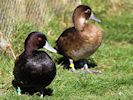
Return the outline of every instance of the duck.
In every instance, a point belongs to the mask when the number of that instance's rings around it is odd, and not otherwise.
[[[92,23],[86,22],[89,20],[93,20],[97,22],[101,22],[101,20],[97,18],[94,14],[92,10],[89,6],[85,5],[80,5],[76,7],[73,13],[72,19],[74,26],[73,26],[69,28],[65,29],[56,41],[56,45],[55,47],[59,54],[63,55],[64,58],[68,59],[69,64],[69,68],[70,68],[72,72],[75,72],[75,67],[74,62],[76,61],[83,60],[83,61],[87,59],[87,57],[89,57],[96,52],[96,51],[100,46],[102,42],[102,33],[103,35],[102,29],[98,26]],[[89,70],[88,67],[87,63],[84,63],[83,67],[81,68],[83,69],[90,73],[94,73],[98,71],[93,70]]]
[[[18,95],[22,95],[20,94],[24,91],[29,92],[33,90],[39,92],[40,96],[43,97],[46,86],[50,85],[54,78],[55,78],[56,72],[56,66],[51,57],[44,51],[39,49],[43,48],[47,49],[52,52],[56,53],[57,51],[53,48],[52,48],[48,42],[46,37],[43,33],[34,31],[30,33],[25,40],[24,47],[24,51],[19,55],[15,61],[15,63],[13,71],[14,79],[12,82],[13,86],[16,88]]]

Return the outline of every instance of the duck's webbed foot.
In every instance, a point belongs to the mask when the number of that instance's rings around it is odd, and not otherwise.
[[[53,90],[51,88],[47,88],[43,87],[44,88],[40,89],[40,98],[43,98],[45,95],[50,96],[52,95]]]
[[[93,73],[98,74],[96,73],[101,73],[101,71],[95,70],[91,70],[89,69],[87,64],[84,64],[83,68],[80,70],[83,70],[88,73]]]
[[[43,98],[44,96],[44,89],[41,89],[40,92],[40,98]]]
[[[16,89],[17,94],[20,95],[21,95],[22,91],[21,89],[23,88],[19,88],[23,85],[23,82],[20,82],[15,79],[12,81],[12,84]]]

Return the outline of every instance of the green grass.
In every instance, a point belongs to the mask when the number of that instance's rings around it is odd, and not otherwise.
[[[133,96],[133,29],[133,14],[131,11],[131,0],[125,1],[126,3],[122,6],[126,9],[120,8],[118,6],[123,4],[119,3],[117,7],[118,7],[118,11],[110,13],[105,10],[112,11],[110,7],[111,5],[105,0],[101,4],[100,0],[95,5],[95,2],[90,0],[83,0],[83,4],[90,4],[94,9],[99,17],[102,21],[99,25],[104,29],[104,33],[103,42],[101,46],[94,55],[90,57],[96,62],[98,66],[94,68],[102,71],[102,74],[87,74],[83,73],[79,70],[77,70],[77,73],[72,73],[67,70],[63,70],[62,65],[56,64],[57,70],[57,74],[54,80],[49,87],[53,89],[53,96],[46,96],[42,99],[47,100],[69,100],[67,99],[74,100],[132,100]],[[15,28],[16,34],[14,34],[12,39],[13,49],[15,50],[15,54],[18,55],[22,52],[24,39],[26,38],[28,33],[35,30],[44,32],[47,36],[49,41],[54,47],[55,41],[63,30],[70,25],[62,25],[60,21],[62,21],[61,19],[55,18],[55,20],[50,21],[47,26],[41,28],[29,23],[24,22],[17,24]],[[0,63],[0,100],[41,100],[37,95],[32,95],[25,94],[18,96],[16,92],[11,83],[13,77],[12,70],[13,72],[14,60],[9,55],[2,51],[1,50]],[[61,56],[49,52],[49,55],[56,61]]]

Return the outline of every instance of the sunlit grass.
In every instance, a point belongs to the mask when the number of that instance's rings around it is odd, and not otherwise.
[[[96,14],[102,21],[99,25],[103,28],[104,32],[103,42],[101,46],[94,55],[90,57],[98,64],[94,69],[100,70],[103,72],[100,74],[86,74],[79,70],[75,73],[71,73],[70,71],[63,69],[63,66],[56,63],[57,70],[57,74],[54,80],[49,87],[53,89],[53,96],[44,96],[44,100],[88,100],[88,99],[93,100],[132,100],[133,96],[133,55],[133,30],[132,32],[133,26],[133,14],[131,11],[131,4],[132,6],[131,0],[126,1],[124,0],[123,2],[119,0],[116,2],[113,0],[109,0],[109,3],[105,0],[101,3],[102,0],[97,1],[87,0],[82,0],[82,4],[88,4],[93,7]],[[47,23],[48,24],[41,27],[29,22],[18,22],[14,25],[15,33],[12,37],[11,41],[14,51],[17,56],[23,51],[23,46],[24,40],[31,31],[40,31],[44,33],[47,37],[52,46],[55,46],[55,41],[64,29],[72,25],[71,15],[69,20],[65,21],[64,18],[66,17],[64,13],[64,17],[56,17]],[[41,99],[36,95],[32,95],[25,94],[18,96],[16,92],[11,83],[13,77],[12,73],[14,65],[14,59],[8,54],[5,51],[1,50],[0,61],[0,100],[32,100],[34,99],[39,100]],[[48,52],[55,62],[60,58],[60,55]],[[117,7],[116,11],[112,10],[111,2],[116,4],[112,5]],[[121,4],[123,8],[119,9]],[[109,11],[115,11],[113,12],[107,12]],[[67,16],[69,15],[67,12]]]

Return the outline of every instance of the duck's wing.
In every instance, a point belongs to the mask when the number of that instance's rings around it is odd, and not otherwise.
[[[73,27],[66,29],[60,36],[57,40],[56,43],[56,48],[60,55],[61,54],[65,56],[68,56],[67,52],[73,50],[71,49],[76,48],[74,47],[75,43],[77,43],[79,36],[77,33],[77,30]]]
[[[13,74],[16,80],[21,81],[21,75],[22,77],[21,73],[23,73],[22,70],[23,69],[24,69],[26,62],[27,59],[26,54],[25,56],[23,52],[18,58],[17,56],[17,60],[16,58],[14,67],[13,71]]]

